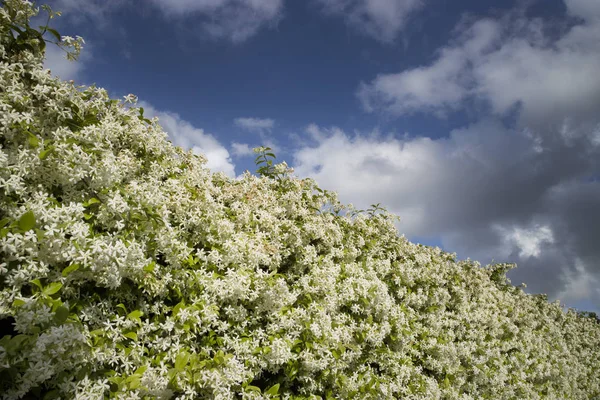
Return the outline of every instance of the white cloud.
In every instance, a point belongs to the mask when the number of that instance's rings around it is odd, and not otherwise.
[[[450,132],[449,136],[436,139],[421,137],[396,138],[379,134],[349,134],[337,128],[324,129],[313,124],[306,131],[317,144],[299,148],[294,154],[293,168],[298,176],[314,178],[321,187],[336,191],[342,201],[364,209],[378,202],[400,217],[399,232],[410,238],[438,238],[447,249],[486,263],[493,259],[498,262],[518,262],[511,279],[526,283],[533,292],[547,293],[558,299],[568,283],[560,277],[574,270],[576,257],[581,258],[585,269],[590,275],[600,278],[598,263],[600,252],[592,239],[600,234],[600,229],[588,221],[598,219],[597,203],[600,199],[600,184],[581,183],[575,186],[567,185],[596,170],[598,151],[585,152],[576,140],[573,147],[557,147],[548,152],[538,152],[536,140],[525,130],[507,129],[496,119],[489,119]],[[595,301],[600,305],[600,296]]]
[[[591,289],[600,281],[600,250],[595,239],[600,236],[599,218],[600,182],[591,178],[600,175],[600,82],[597,77],[600,65],[600,2],[593,0],[565,0],[567,11],[576,20],[565,20],[563,25],[527,17],[526,9],[512,11],[497,19],[482,19],[459,24],[457,36],[441,49],[432,63],[391,74],[382,74],[359,88],[357,94],[366,111],[402,115],[420,112],[443,116],[454,110],[475,108],[479,114],[499,121],[516,115],[515,128],[509,129],[500,123],[479,122],[467,128],[452,131],[447,139],[430,140],[416,139],[401,144],[396,141],[386,143],[337,135],[340,146],[357,161],[338,160],[339,182],[332,176],[327,158],[342,157],[330,144],[332,139],[319,140],[318,146],[320,166],[303,152],[299,160],[304,170],[352,195],[347,200],[359,199],[363,204],[381,201],[402,217],[407,215],[398,227],[408,235],[439,238],[447,248],[474,259],[517,262],[520,266],[508,275],[527,283],[532,291],[569,301],[590,300],[600,310],[600,292]],[[381,173],[368,172],[366,157],[379,160]],[[409,168],[401,165],[402,160],[411,159],[406,153],[409,149],[413,158]],[[382,156],[383,150],[395,153]]]
[[[566,5],[568,10],[572,15],[580,17],[587,20],[592,20],[600,18],[600,3],[596,0],[565,0]]]
[[[56,0],[51,3],[53,10],[62,12],[62,17],[66,18],[75,23],[79,24],[92,23],[103,27],[107,25],[109,15],[115,11],[127,6],[128,2],[124,0],[88,0],[84,1],[78,0]]]
[[[425,236],[452,230],[455,224],[467,223],[486,215],[487,209],[484,202],[491,188],[486,181],[496,181],[500,186],[505,178],[501,174],[510,167],[506,163],[507,158],[521,164],[535,157],[534,142],[524,134],[507,130],[495,121],[484,121],[467,128],[452,131],[448,139],[443,138],[435,140],[425,137],[400,139],[375,135],[357,135],[353,137],[338,128],[324,129],[312,124],[306,131],[318,142],[314,148],[306,146],[297,150],[294,155],[294,168],[299,176],[312,176],[324,187],[336,190],[345,201],[352,202],[361,207],[380,202],[389,205],[402,219],[400,226],[403,233],[412,236]],[[464,193],[470,193],[469,198],[463,199]]]
[[[176,145],[186,149],[192,149],[194,153],[206,156],[208,160],[207,167],[214,172],[223,172],[231,177],[235,177],[235,167],[226,148],[212,135],[182,119],[178,114],[167,111],[158,111],[151,105],[145,102],[140,102],[138,105],[144,108],[145,114],[151,117],[157,116],[160,124],[168,135],[170,140]]]
[[[505,241],[509,243],[511,247],[514,246],[520,248],[519,257],[523,258],[536,257],[540,256],[542,244],[547,243],[554,243],[554,237],[553,232],[550,226],[537,224],[531,227],[516,227],[508,228],[501,226],[494,227],[501,233]]]
[[[444,48],[439,52],[439,56],[436,62],[429,66],[416,68],[393,74],[381,74],[368,84],[362,83],[359,87],[357,94],[364,107],[368,111],[384,111],[395,115],[408,114],[416,112],[432,112],[439,113],[447,109],[456,109],[462,106],[461,102],[469,95],[469,88],[474,84],[473,79],[468,72],[468,64],[470,59],[477,58],[498,39],[500,29],[496,22],[488,20],[482,20],[475,24],[463,34],[463,41],[461,46]]]
[[[571,35],[567,35],[555,44],[556,49],[539,48],[526,39],[517,39],[506,43],[500,48],[477,61],[477,65],[473,72],[477,85],[476,90],[478,95],[488,100],[495,111],[500,114],[507,113],[515,104],[520,104],[522,121],[527,124],[537,124],[541,121],[547,121],[549,116],[555,122],[566,117],[590,115],[600,104],[600,82],[595,78],[600,67],[600,42],[594,51],[590,51],[588,42],[582,43]],[[586,48],[577,48],[581,45]]]
[[[571,127],[573,132],[583,129],[589,131],[590,127],[579,124],[584,120],[596,118],[600,102],[600,80],[596,79],[600,66],[600,21],[599,2],[592,0],[567,0],[568,11],[586,19],[571,28],[556,41],[545,34],[547,28],[541,19],[528,19],[515,11],[498,20],[483,19],[469,25],[456,40],[439,51],[437,59],[431,64],[410,69],[394,74],[381,74],[372,81],[359,87],[358,95],[366,111],[380,111],[398,115],[420,112],[427,112],[441,115],[463,106],[467,100],[485,101],[497,115],[504,115],[518,107],[521,125],[542,130],[549,123],[562,123],[565,118],[575,119],[578,123]]]
[[[78,60],[73,61],[67,60],[65,51],[53,44],[48,44],[46,48],[44,64],[44,68],[51,70],[53,76],[57,76],[63,80],[74,80],[80,83],[85,67],[86,62],[91,59],[90,49],[86,46],[82,51]]]
[[[422,7],[424,2],[423,0],[317,0],[323,5],[323,10],[326,14],[343,16],[349,25],[370,36],[384,42],[392,42],[405,25],[409,16],[414,12]]]
[[[179,15],[196,12],[205,13],[209,13],[216,12],[221,9],[229,7],[245,7],[249,10],[271,16],[276,14],[280,11],[282,4],[282,0],[159,0],[150,0],[166,12]]]
[[[231,146],[233,155],[236,156],[240,157],[247,156],[254,154],[253,150],[248,144],[244,143],[237,143],[235,142],[231,144]]]
[[[265,26],[274,26],[282,17],[283,0],[152,0],[152,2],[168,16],[183,19],[189,16],[204,16],[204,20],[194,20],[194,24],[199,24],[203,32],[216,39],[225,38],[235,43],[240,43],[254,35]]]
[[[598,302],[600,298],[600,280],[588,272],[581,260],[577,259],[575,265],[575,270],[568,270],[563,273],[562,277],[566,283],[564,289],[556,296],[566,302],[572,302],[574,303],[583,300],[590,300]]]
[[[275,26],[282,17],[283,0],[152,0],[148,2],[158,9],[164,16],[176,19],[179,26],[189,20],[192,30],[199,29],[203,37],[210,37],[214,39],[226,39],[236,43],[241,43],[257,33],[261,29],[266,26]],[[105,27],[110,23],[109,15],[127,7],[131,7],[132,3],[124,0],[56,0],[53,6],[57,11],[63,11],[65,17],[76,23],[91,23]]]
[[[257,147],[262,146],[271,148],[276,153],[280,152],[280,147],[274,138],[268,136],[275,124],[274,119],[264,118],[266,119],[256,118],[244,117],[234,119],[234,125],[248,131],[259,134],[260,142],[251,147]],[[238,155],[249,154],[246,148],[240,147],[243,145],[235,144],[234,150]],[[252,153],[252,151],[249,145],[245,144],[248,148]]]
[[[249,131],[260,133],[264,133],[266,131],[270,131],[273,127],[275,122],[273,119],[265,118],[267,119],[256,118],[244,117],[242,118],[236,118],[234,121],[234,125]]]

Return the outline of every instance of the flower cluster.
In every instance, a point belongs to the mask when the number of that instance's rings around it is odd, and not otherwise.
[[[504,274],[510,265],[482,267],[471,261],[457,261],[454,254],[408,242],[394,227],[395,217],[377,208],[365,214],[339,203],[335,193],[320,189],[313,180],[295,178],[285,164],[273,165],[263,150],[264,176],[248,174],[237,180],[208,171],[205,158],[171,145],[157,121],[144,118],[143,110],[109,98],[104,89],[77,86],[54,78],[42,67],[43,37],[24,33],[35,8],[24,0],[5,0],[0,12],[0,326],[9,328],[0,339],[0,394],[1,398],[230,399],[589,399],[600,395],[600,323],[510,285]],[[136,103],[132,94],[125,101]]]

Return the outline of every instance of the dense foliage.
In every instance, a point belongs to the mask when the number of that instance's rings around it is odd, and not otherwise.
[[[0,321],[0,396],[6,399],[35,398],[326,399],[589,399],[600,394],[600,323],[546,301],[545,296],[531,296],[510,284],[504,274],[512,265],[500,264],[484,268],[437,249],[410,243],[395,230],[394,217],[376,207],[364,213],[339,203],[334,193],[319,189],[313,180],[296,178],[285,164],[274,164],[267,149],[259,149],[259,177],[248,173],[238,180],[208,171],[204,158],[171,145],[156,119],[146,120],[141,109],[109,98],[105,90],[59,81],[42,68],[45,37],[54,37],[74,55],[83,41],[62,36],[47,27],[32,29],[28,23],[37,10],[24,0],[5,0],[0,13]]]

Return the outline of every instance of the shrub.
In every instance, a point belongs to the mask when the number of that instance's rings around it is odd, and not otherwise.
[[[269,149],[258,149],[259,177],[248,173],[236,180],[209,172],[202,157],[172,146],[156,120],[145,119],[143,110],[109,98],[105,90],[59,81],[43,69],[44,34],[53,36],[74,58],[83,40],[62,37],[48,27],[30,28],[29,19],[38,11],[25,0],[5,0],[0,15],[0,324],[5,331],[0,342],[0,395],[4,398],[60,398],[371,399],[586,399],[600,395],[600,326],[596,320],[547,302],[545,297],[528,295],[508,282],[504,272],[513,266],[504,263],[483,268],[471,261],[457,261],[454,254],[408,242],[394,227],[395,217],[377,207],[363,213],[341,204],[334,193],[320,189],[313,180],[295,178],[285,163],[273,164]]]

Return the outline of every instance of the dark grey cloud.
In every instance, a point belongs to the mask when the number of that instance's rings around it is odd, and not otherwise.
[[[600,124],[600,81],[596,78],[600,67],[600,2],[589,0],[566,0],[565,28],[559,32],[547,29],[547,22],[540,19],[528,19],[522,9],[497,18],[480,18],[462,24],[448,46],[439,50],[439,58],[430,64],[392,74],[384,74],[360,86],[359,97],[367,111],[395,115],[426,113],[438,116],[475,106],[490,111],[468,126],[451,131],[446,138],[382,138],[369,135],[350,136],[336,128],[311,130],[318,144],[296,151],[294,168],[299,174],[312,176],[324,187],[338,191],[343,202],[352,202],[360,208],[380,202],[401,217],[398,229],[409,237],[440,237],[445,249],[482,262],[515,262],[519,267],[508,274],[515,285],[525,281],[531,293],[544,293],[571,306],[585,302],[600,310]],[[512,123],[505,123],[510,112],[516,117]]]

